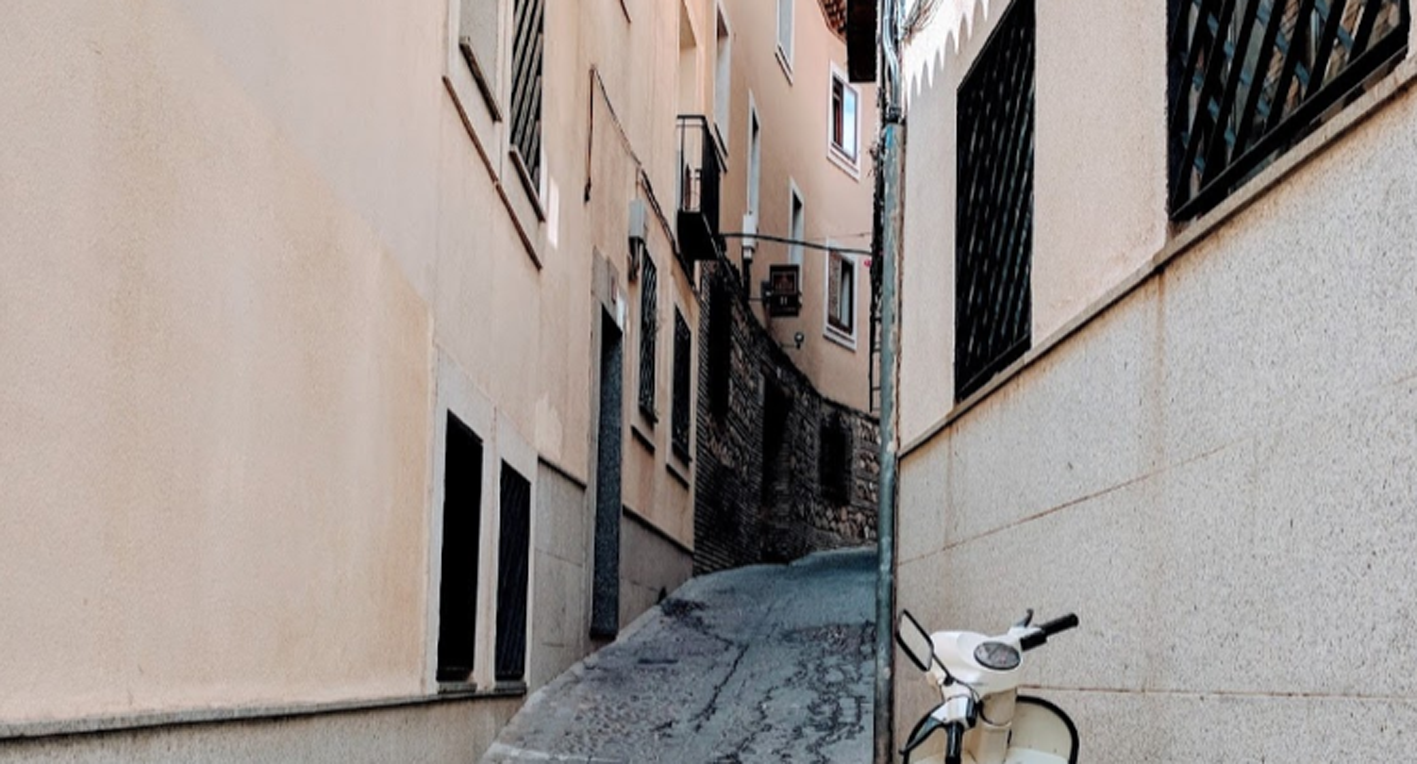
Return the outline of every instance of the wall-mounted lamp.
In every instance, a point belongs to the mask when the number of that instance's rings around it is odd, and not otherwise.
[[[645,203],[640,199],[635,199],[630,202],[629,209],[628,242],[629,249],[628,262],[628,281],[633,283],[638,280],[642,255],[646,245],[646,218],[647,214]]]

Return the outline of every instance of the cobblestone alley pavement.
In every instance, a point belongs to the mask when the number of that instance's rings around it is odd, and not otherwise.
[[[627,629],[618,641],[574,667],[533,696],[484,757],[484,764],[511,762],[674,763],[863,762],[871,759],[872,699],[872,649],[875,554],[873,550],[819,553],[787,566],[757,566],[695,578]]]

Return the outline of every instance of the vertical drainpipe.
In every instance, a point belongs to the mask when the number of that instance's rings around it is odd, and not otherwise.
[[[890,764],[894,756],[893,731],[893,625],[895,606],[895,557],[897,489],[897,444],[896,395],[898,376],[897,362],[899,349],[898,290],[903,202],[901,185],[905,132],[902,108],[900,39],[902,14],[899,0],[880,0],[879,15],[882,84],[877,98],[881,116],[881,170],[883,174],[882,227],[880,254],[882,258],[881,335],[880,483],[878,493],[878,559],[875,631],[874,764]]]

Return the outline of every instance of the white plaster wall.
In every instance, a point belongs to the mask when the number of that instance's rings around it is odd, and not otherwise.
[[[1417,99],[1409,91],[1333,145],[904,460],[899,603],[935,627],[1001,628],[1030,606],[1045,617],[1075,609],[1083,626],[1039,650],[1028,679],[1071,711],[1083,735],[1082,760],[1094,762],[1189,762],[1203,749],[1226,761],[1332,761],[1400,759],[1417,700],[1417,656],[1405,635],[1415,627],[1407,583],[1417,577],[1417,515],[1412,512],[1417,475],[1417,356],[1409,339],[1417,334],[1417,226],[1406,212],[1417,200],[1411,157],[1417,148]],[[900,688],[900,726],[905,730],[929,698],[906,672]]]

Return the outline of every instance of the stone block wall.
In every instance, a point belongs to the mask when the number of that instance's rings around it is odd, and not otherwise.
[[[742,279],[731,265],[718,263],[701,265],[705,303],[701,312],[695,520],[695,574],[756,563],[789,561],[812,551],[871,543],[875,540],[879,431],[874,417],[823,398],[753,315],[745,299]]]

